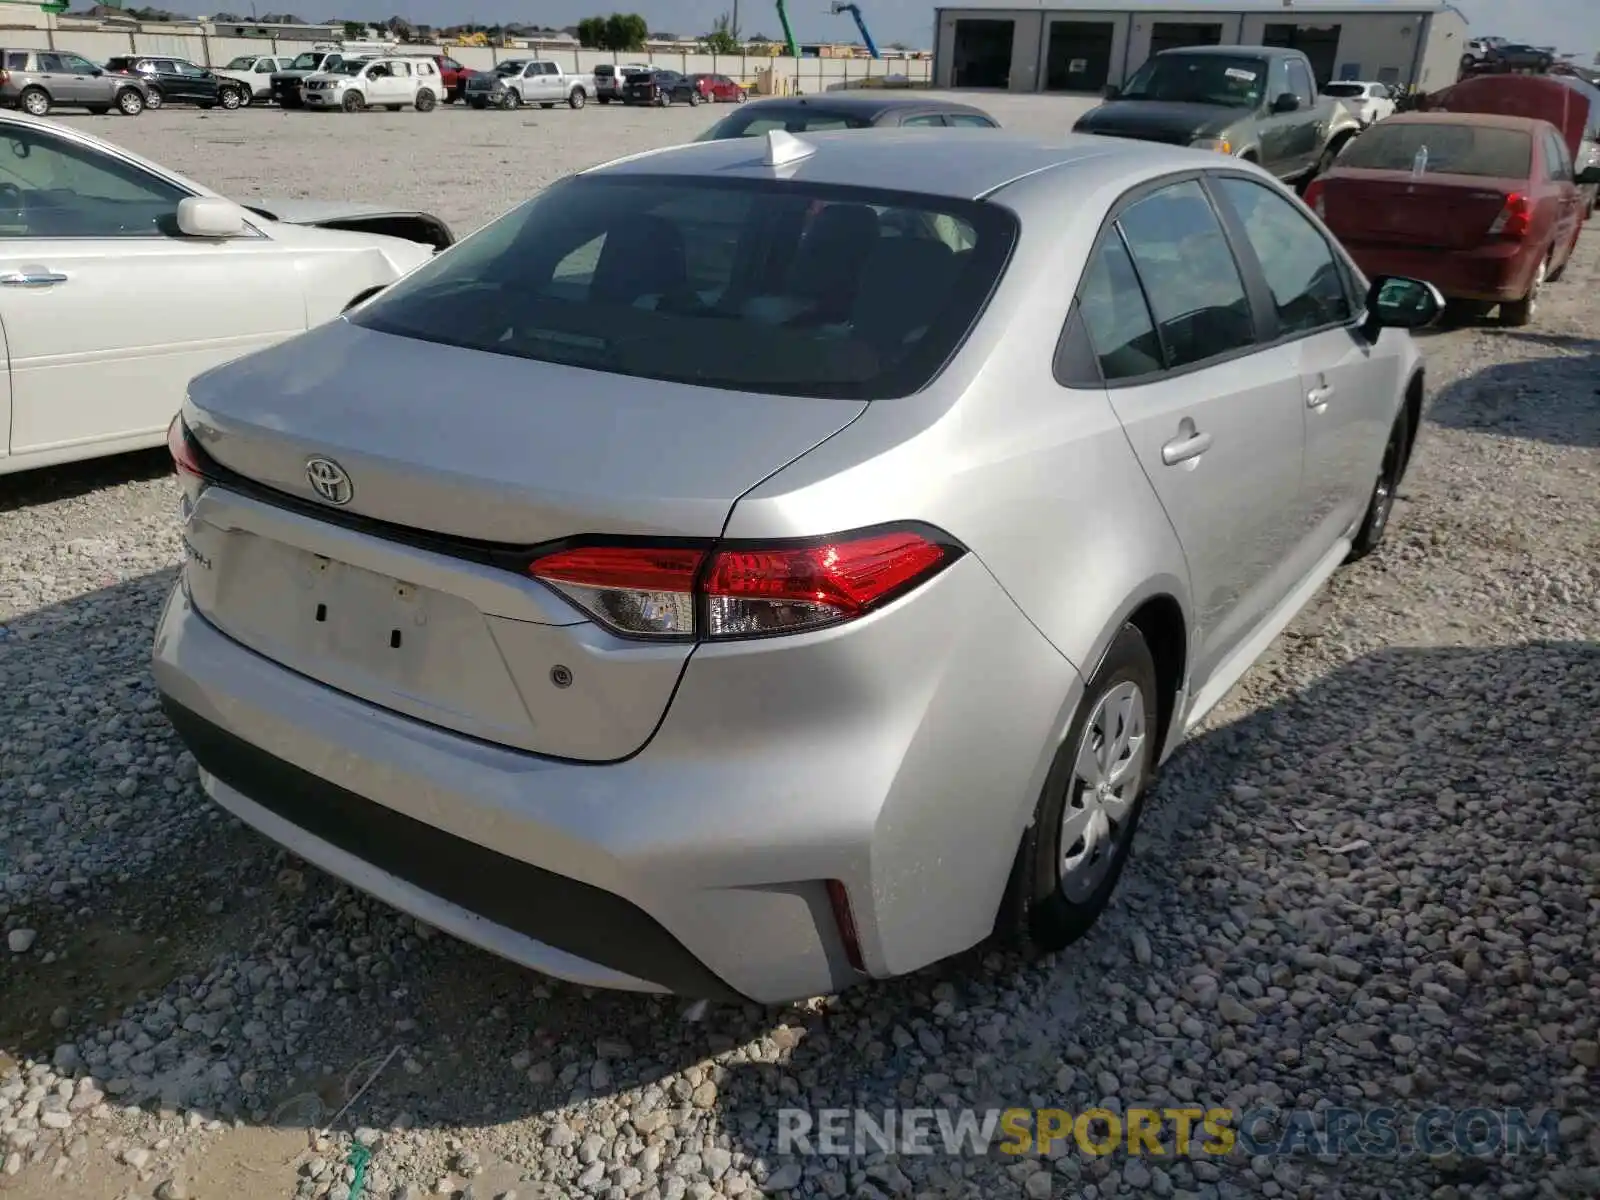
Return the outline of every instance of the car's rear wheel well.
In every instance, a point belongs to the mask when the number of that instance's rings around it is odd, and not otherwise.
[[[1159,696],[1158,701],[1159,728],[1157,746],[1164,747],[1175,716],[1176,705],[1186,672],[1187,641],[1186,626],[1182,608],[1174,598],[1163,594],[1146,600],[1128,619],[1128,623],[1137,628],[1144,639],[1155,664]]]

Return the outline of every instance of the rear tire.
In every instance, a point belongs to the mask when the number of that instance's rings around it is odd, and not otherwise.
[[[1509,327],[1524,327],[1531,323],[1537,314],[1539,302],[1544,285],[1548,280],[1550,263],[1554,252],[1553,247],[1543,258],[1536,269],[1528,294],[1520,300],[1500,303],[1500,324]]]
[[[1411,442],[1408,411],[1402,406],[1392,427],[1366,513],[1352,541],[1345,563],[1353,563],[1373,553],[1380,545],[1387,530],[1400,484],[1404,476]]]
[[[1031,823],[1021,841],[995,932],[1033,957],[1059,950],[1086,934],[1108,904],[1127,859],[1158,755],[1158,682],[1153,658],[1143,636],[1133,625],[1124,625],[1089,683],[1050,770]]]
[[[18,105],[24,112],[36,117],[42,117],[48,114],[51,108],[51,98],[41,87],[31,86],[24,90],[19,98]]]
[[[582,109],[585,105],[587,101],[587,96],[585,91],[580,87],[573,90],[568,97],[568,104],[571,109],[575,110]]]
[[[487,100],[479,99],[474,98],[468,102],[471,108],[478,110],[482,110],[487,108]]]
[[[417,111],[425,113],[433,110],[436,105],[436,97],[430,89],[424,88],[419,90],[415,98],[414,105]]]
[[[609,105],[611,102],[611,97],[602,96],[598,98],[598,102],[602,105]]]

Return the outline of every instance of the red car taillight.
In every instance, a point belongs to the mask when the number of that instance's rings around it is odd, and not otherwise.
[[[190,437],[180,415],[170,423],[167,438],[167,447],[174,463],[175,469],[179,475],[202,481],[206,477],[204,469],[190,441]]]
[[[1309,207],[1322,219],[1326,218],[1325,205],[1325,189],[1323,181],[1319,179],[1311,182],[1306,189],[1303,199],[1305,204]]]
[[[1527,196],[1515,192],[1507,195],[1502,209],[1488,230],[1488,235],[1512,239],[1521,239],[1527,235],[1531,227],[1532,205]]]
[[[961,556],[962,548],[930,531],[895,527],[794,544],[754,545],[730,544],[701,548],[653,544],[623,544],[565,549],[533,560],[527,570],[601,624],[629,637],[731,639],[801,632],[838,624],[865,615],[921,584]]]

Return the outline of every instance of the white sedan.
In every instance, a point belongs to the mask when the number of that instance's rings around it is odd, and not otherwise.
[[[454,240],[447,226],[430,214],[342,204],[242,206],[138,156],[66,126],[13,113],[0,115],[0,474],[159,445],[193,375],[306,330],[411,271]]]
[[[1358,118],[1363,126],[1367,126],[1394,114],[1396,110],[1395,96],[1389,85],[1380,82],[1364,81],[1334,81],[1323,87],[1323,93],[1338,100]]]

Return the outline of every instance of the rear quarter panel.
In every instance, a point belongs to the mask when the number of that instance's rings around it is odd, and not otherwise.
[[[1152,594],[1169,593],[1188,611],[1187,566],[1170,523],[1146,480],[1103,389],[1063,389],[1052,374],[1054,352],[1087,254],[1109,204],[1130,185],[1119,172],[1079,169],[1069,194],[1048,178],[1034,177],[1004,189],[998,197],[1022,216],[1022,233],[1006,275],[975,331],[938,381],[914,397],[874,402],[857,422],[742,497],[730,517],[728,537],[765,537],[816,534],[911,518],[933,522],[968,546],[1032,623],[1085,676],[1092,673],[1126,615]]]

